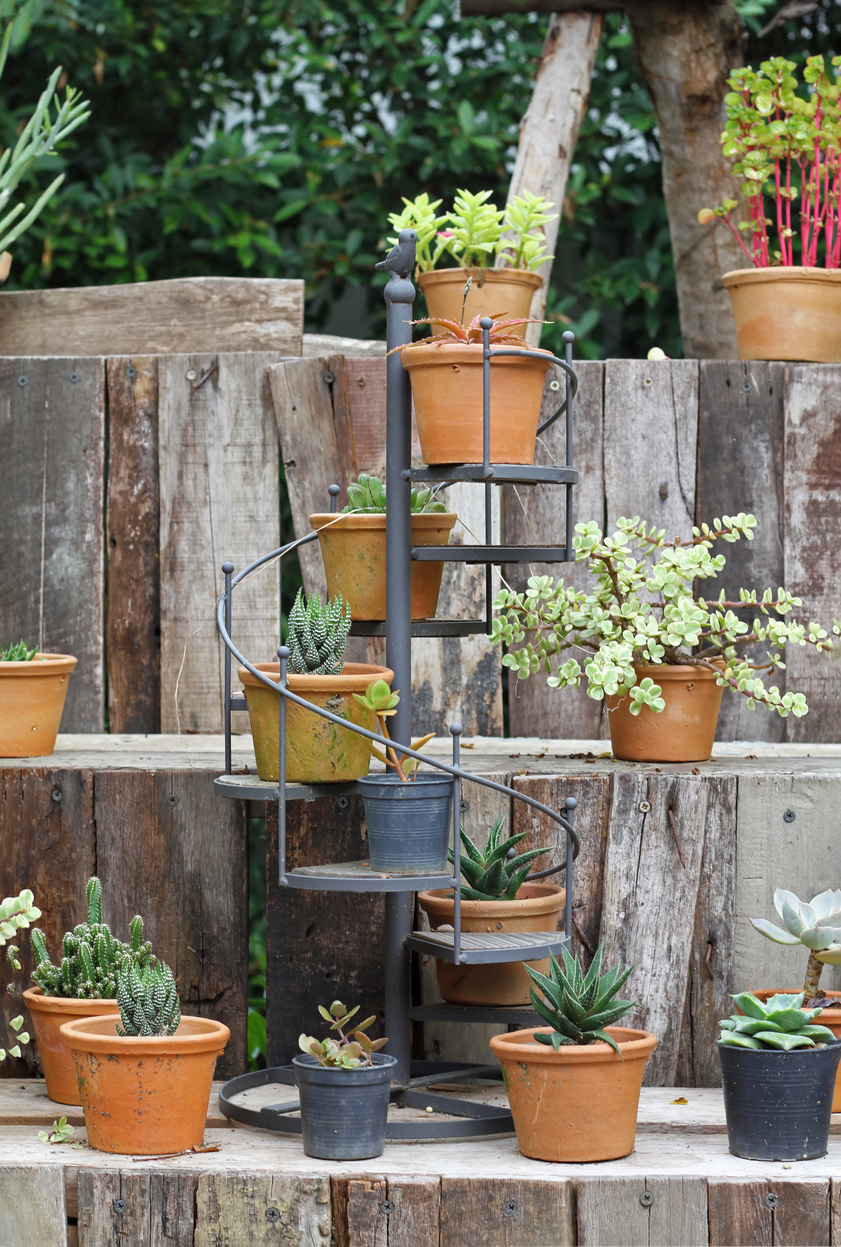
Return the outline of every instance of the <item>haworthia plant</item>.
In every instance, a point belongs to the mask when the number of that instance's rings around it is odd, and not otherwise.
[[[343,508],[343,513],[370,514],[382,514],[387,511],[386,488],[376,476],[360,473],[357,482],[348,485],[348,505]],[[410,496],[410,507],[413,514],[446,512],[446,505],[438,500],[434,489],[430,488],[419,490],[412,488]]]
[[[318,594],[312,594],[307,602],[300,588],[288,618],[288,644],[290,651],[289,666],[295,674],[337,674],[342,670],[343,658],[351,623],[350,610],[340,594],[323,606]]]
[[[174,977],[170,967],[161,961],[156,966],[139,967],[135,964],[130,964],[120,973],[116,992],[121,1018],[121,1025],[117,1023],[117,1033],[124,1037],[171,1036],[177,1029],[181,1019],[180,1003]]]

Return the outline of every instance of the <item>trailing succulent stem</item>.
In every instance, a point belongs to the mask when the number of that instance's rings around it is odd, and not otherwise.
[[[547,849],[535,849],[509,858],[517,844],[527,836],[527,831],[503,840],[502,831],[505,821],[501,815],[495,820],[484,851],[479,849],[461,827],[460,834],[465,851],[460,858],[462,875],[467,881],[467,885],[462,884],[460,890],[462,899],[481,901],[506,900],[514,899],[529,873],[530,865],[535,858],[547,852]],[[450,862],[455,861],[452,847],[448,852]]]
[[[23,889],[18,896],[5,897],[0,905],[0,947],[6,946],[6,957],[13,971],[20,971],[19,948],[16,944],[8,944],[8,940],[14,937],[18,931],[28,929],[31,923],[41,918],[41,910],[34,905],[34,896],[31,890]],[[22,1015],[18,1015],[9,1021],[11,1043],[8,1049],[0,1047],[0,1061],[5,1060],[7,1053],[17,1058],[21,1056],[21,1047],[28,1043],[30,1038],[28,1032],[22,1030],[24,1019]],[[8,989],[12,994],[15,989],[11,984]]]
[[[370,514],[385,514],[387,507],[385,487],[377,477],[360,472],[357,482],[348,486],[348,505],[343,508],[343,513]],[[446,512],[446,506],[438,500],[434,489],[430,487],[422,490],[411,489],[410,502],[412,514]]]
[[[117,1023],[117,1033],[124,1037],[171,1036],[177,1029],[181,1019],[180,1002],[173,974],[169,966],[159,961],[154,967],[148,965],[142,968],[133,963],[120,973],[116,992],[121,1018],[121,1025]]]
[[[558,1049],[565,1045],[586,1045],[601,1040],[607,1043],[622,1057],[618,1044],[604,1029],[638,1006],[636,1002],[614,999],[635,967],[630,967],[622,971],[617,967],[602,975],[601,968],[603,945],[600,945],[585,976],[578,957],[574,957],[562,946],[563,969],[553,954],[550,958],[550,975],[546,976],[526,965],[526,970],[532,980],[540,989],[542,995],[531,989],[531,1000],[535,1009],[553,1029],[551,1034],[534,1032],[534,1040]]]
[[[287,641],[290,651],[289,665],[294,674],[338,674],[342,670],[343,658],[351,623],[350,610],[340,594],[324,606],[315,592],[307,602],[300,588],[288,617],[288,634]]]
[[[350,1069],[372,1065],[372,1054],[382,1049],[389,1041],[385,1038],[373,1041],[365,1033],[376,1020],[374,1014],[353,1028],[352,1039],[345,1032],[346,1026],[359,1010],[359,1005],[348,1011],[342,1002],[334,1000],[329,1009],[319,1005],[319,1013],[330,1025],[330,1029],[338,1034],[338,1041],[329,1036],[321,1042],[302,1033],[299,1037],[299,1047],[304,1053],[314,1056],[323,1067]]]

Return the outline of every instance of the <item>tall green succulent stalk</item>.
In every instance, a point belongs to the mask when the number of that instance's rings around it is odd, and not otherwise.
[[[180,1002],[173,974],[169,966],[160,961],[156,966],[139,967],[135,964],[130,964],[120,973],[117,988],[117,999],[120,1010],[121,1024],[117,1023],[117,1033],[123,1037],[138,1037],[169,1036],[175,1032],[181,1020]]]
[[[350,610],[340,594],[324,607],[317,594],[312,594],[308,602],[304,600],[303,590],[299,590],[288,618],[288,644],[290,651],[289,665],[294,674],[337,674],[342,670],[343,658],[351,622]]]

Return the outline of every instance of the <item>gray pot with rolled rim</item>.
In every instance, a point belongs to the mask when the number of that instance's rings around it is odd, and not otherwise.
[[[382,1053],[372,1053],[372,1065],[349,1069],[321,1066],[313,1055],[300,1054],[292,1060],[300,1097],[303,1148],[306,1155],[319,1159],[342,1160],[366,1159],[381,1155],[384,1150],[392,1073],[397,1063],[396,1058]]]
[[[363,798],[367,828],[371,869],[380,873],[416,875],[449,873],[450,869],[447,858],[452,814],[453,781],[428,774],[420,774],[412,781],[401,781],[397,776],[381,774],[362,778],[358,782]]]

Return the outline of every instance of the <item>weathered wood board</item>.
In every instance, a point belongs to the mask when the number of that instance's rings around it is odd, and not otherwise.
[[[62,1164],[31,1166],[18,1166],[0,1163],[0,1243],[14,1247],[65,1247],[67,1223],[65,1200],[65,1174]]]

